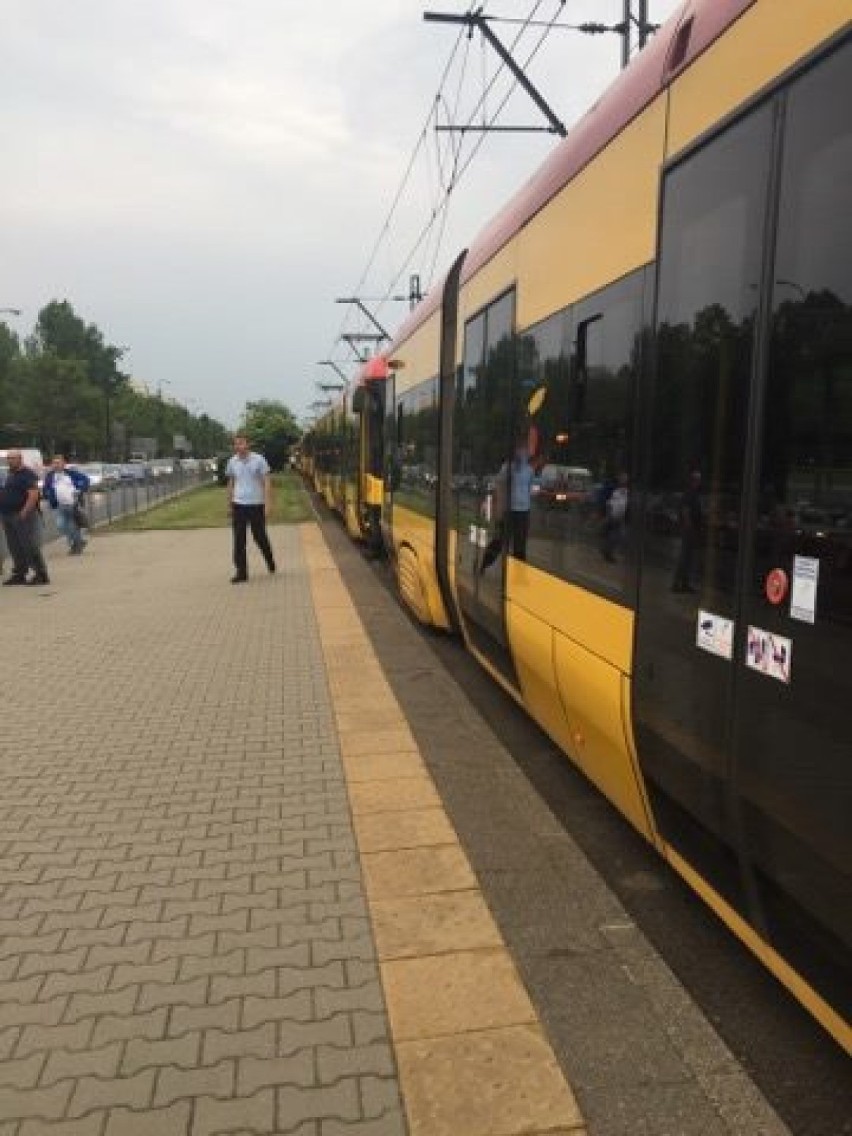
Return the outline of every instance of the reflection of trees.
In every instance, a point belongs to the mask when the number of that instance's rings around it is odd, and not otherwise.
[[[852,466],[852,309],[828,290],[781,303],[775,310],[771,331],[768,380],[765,403],[763,490],[783,502],[794,482],[819,497],[833,491],[840,468]],[[692,324],[660,325],[657,340],[658,364],[654,408],[654,442],[651,454],[651,484],[658,490],[677,489],[690,466],[701,468],[712,488],[738,490],[741,482],[753,351],[754,321],[750,315],[736,325],[722,306],[714,303],[698,312]]]
[[[752,354],[753,319],[749,317],[736,326],[723,306],[712,304],[697,313],[692,326],[661,324],[657,337],[657,380],[654,403],[654,442],[650,453],[651,468],[650,483],[657,490],[681,489],[688,469],[701,468],[708,483],[718,489],[740,485],[745,438],[746,411]]]
[[[512,401],[512,389],[515,366],[516,340],[511,336],[505,336],[488,349],[484,363],[468,368],[475,381],[467,381],[457,394],[455,428],[456,437],[463,440],[465,449],[456,465],[457,472],[482,474],[496,471],[506,459],[511,443]]]
[[[770,379],[767,397],[765,463],[761,486],[779,501],[786,501],[791,485],[808,490],[814,500],[830,499],[835,492],[852,488],[847,481],[837,482],[840,469],[852,470],[852,308],[827,289],[779,305],[774,312],[770,353]]]
[[[519,408],[518,423],[534,426],[541,440],[540,457],[542,462],[588,468],[598,481],[617,476],[621,470],[630,470],[631,456],[633,394],[642,347],[642,333],[636,334],[623,361],[616,366],[600,364],[580,365],[575,357],[570,358],[555,344],[552,329],[545,325],[519,339],[519,372],[522,398],[541,385],[547,388],[546,399],[532,418],[524,418],[524,404]]]

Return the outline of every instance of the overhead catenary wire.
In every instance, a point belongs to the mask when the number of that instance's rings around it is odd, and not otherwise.
[[[440,244],[446,228],[448,204],[453,191],[485,139],[484,133],[460,171],[459,160],[464,142],[464,128],[455,144],[452,132],[448,135],[451,140],[450,145],[453,150],[453,175],[444,190],[443,197],[433,208],[428,221],[421,231],[413,249],[407,256],[402,267],[394,278],[398,282],[431,233],[435,225],[440,221],[439,237],[431,261],[430,273],[427,279],[427,290],[431,286],[440,253]],[[469,115],[465,127],[472,125],[485,105],[489,94],[506,69],[506,64],[501,62],[488,82],[484,84],[484,88]],[[510,53],[516,48],[527,28],[545,0],[536,0],[529,15],[509,46]],[[493,123],[517,86],[515,82],[499,106],[489,125]],[[546,31],[523,66],[527,67],[548,35]],[[566,0],[558,0],[559,9],[553,19],[557,19]],[[393,286],[386,290],[386,298],[393,294]]]
[[[517,88],[517,81],[512,84],[492,114],[487,115],[487,99],[508,68],[501,62],[487,83],[483,75],[483,88],[464,124],[457,132],[448,132],[448,148],[442,152],[440,144],[436,145],[438,197],[431,207],[429,217],[378,302],[378,312],[390,301],[416,256],[421,253],[424,264],[428,264],[427,288],[432,285],[446,231],[452,195],[484,143],[487,131],[483,131],[464,160],[462,156],[467,133],[482,113],[486,127],[493,126]],[[394,219],[431,129],[438,122],[442,107],[447,115],[450,111],[449,100],[444,93],[462,41],[471,39],[471,31],[462,29],[456,40],[442,74],[438,89],[375,242],[354,294],[358,294],[370,275],[382,246],[386,243]],[[536,0],[526,19],[516,21],[520,26],[507,50],[513,52],[530,27],[544,27],[544,31],[522,65],[528,67],[557,23],[567,0],[557,0],[557,10],[549,21],[535,19],[545,0]],[[451,120],[457,120],[468,60],[466,51],[453,102]],[[347,312],[332,348],[336,347],[345,331],[351,313]]]
[[[400,280],[411,264],[414,258],[419,252],[441,213],[445,213],[449,205],[452,193],[463,177],[487,137],[487,132],[483,132],[478,137],[471,151],[462,165],[458,169],[455,179],[448,186],[442,200],[421,230],[393,280],[388,286],[385,293],[386,300],[392,295]],[[545,30],[523,64],[523,68],[528,67],[550,34],[552,24],[557,20],[566,0],[559,0],[559,9],[551,22],[545,24]],[[482,101],[487,95],[500,73],[505,67],[501,66],[472,111],[465,126],[472,125],[479,111]],[[505,95],[488,123],[489,126],[493,125],[517,88],[516,81]],[[516,46],[520,37],[529,25],[526,21],[513,42],[512,49]],[[529,16],[530,22],[543,1],[538,0]]]
[[[363,287],[379,253],[413,172],[421,150],[429,139],[430,130],[435,114],[435,108],[449,76],[459,48],[465,37],[465,31],[461,29],[451,50],[439,82],[437,94],[430,108],[423,126],[420,131],[407,164],[384,221],[381,226],[361,276],[351,294],[358,295]],[[344,316],[338,333],[328,353],[332,354],[346,329],[349,313]],[[382,303],[387,302],[388,297],[386,294]]]
[[[502,71],[506,69],[505,64],[501,64],[490,83],[486,84],[483,74],[483,92],[466,125],[470,125],[477,111],[481,108],[483,115],[483,132],[469,159],[459,172],[458,161],[464,141],[465,133],[464,128],[458,132],[459,136],[458,146],[455,152],[454,173],[441,211],[441,219],[439,233],[427,278],[427,289],[432,286],[449,215],[449,197],[464,172],[471,163],[473,157],[484,142],[485,136],[518,86],[517,81],[511,86],[490,123],[487,119],[486,108],[487,97]],[[523,25],[510,47],[510,51],[514,49],[527,28],[534,26],[542,26],[542,22],[533,20],[543,0],[538,0],[526,21],[512,21]],[[557,0],[560,8],[550,22],[545,24],[547,29],[535,47],[523,66],[526,68],[538,52],[563,8],[566,0]],[[483,60],[485,46],[483,40]]]

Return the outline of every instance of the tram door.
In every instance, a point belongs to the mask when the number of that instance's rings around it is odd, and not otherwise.
[[[382,429],[382,452],[383,466],[381,520],[382,535],[385,547],[389,550],[393,550],[393,511],[394,493],[400,481],[400,465],[398,451],[398,423],[395,392],[395,372],[390,370],[380,392]]]
[[[511,431],[514,376],[514,292],[505,294],[465,324],[463,368],[458,376],[453,421],[453,463],[452,478],[454,526],[456,531],[455,581],[461,612],[470,641],[511,681],[516,681],[508,649],[505,617],[506,532],[503,518],[508,506],[508,468],[511,457]]]
[[[639,752],[660,834],[837,1008],[852,1009],[852,729],[849,708],[852,703],[852,224],[845,195],[852,179],[852,59],[848,45],[794,81],[771,103],[760,106],[669,171],[664,182],[657,313],[657,362],[650,417],[633,707]]]

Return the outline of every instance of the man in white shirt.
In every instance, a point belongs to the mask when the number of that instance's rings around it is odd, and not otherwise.
[[[247,553],[246,548],[247,528],[250,527],[253,538],[265,561],[269,572],[274,574],[276,566],[266,529],[266,517],[271,505],[271,481],[270,468],[264,456],[251,452],[247,437],[237,434],[234,439],[234,454],[229,460],[226,469],[228,492],[228,508],[232,520],[234,575],[230,581],[235,584],[245,582],[248,578]]]
[[[87,543],[81,532],[78,522],[77,508],[81,496],[87,492],[90,486],[90,479],[80,471],[68,467],[64,456],[58,453],[53,459],[51,468],[44,481],[43,494],[54,513],[58,529],[66,538],[70,554],[81,554]]]

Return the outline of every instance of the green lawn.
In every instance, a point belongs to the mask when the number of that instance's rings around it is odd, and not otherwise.
[[[110,531],[141,531],[159,529],[189,529],[205,527],[224,527],[230,524],[227,508],[227,490],[223,487],[213,485],[194,490],[178,498],[156,506],[147,511],[121,519],[110,526]],[[298,476],[290,473],[273,475],[273,505],[268,524],[295,523],[312,520],[313,516],[307,495]]]

